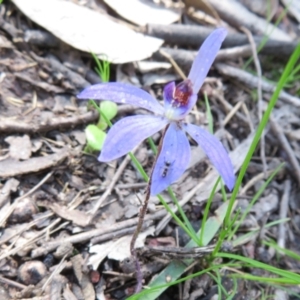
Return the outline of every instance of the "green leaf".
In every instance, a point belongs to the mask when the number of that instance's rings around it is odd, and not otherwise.
[[[213,133],[213,118],[212,114],[211,109],[208,98],[206,93],[204,93],[205,102],[206,106],[206,113],[208,121],[209,129],[209,131],[212,135]]]
[[[106,137],[106,133],[98,128],[96,125],[92,124],[91,124],[87,126],[85,130],[87,141],[88,146],[93,150],[96,151],[100,151],[102,148]]]
[[[109,101],[101,101],[100,104],[100,109],[102,113],[103,114],[104,114],[109,121],[115,117],[117,113],[118,109],[116,103]],[[101,118],[98,123],[97,126],[99,128],[103,130],[105,130],[108,126],[108,125],[104,118]]]
[[[271,97],[268,105],[263,115],[260,123],[257,129],[254,137],[243,164],[242,164],[234,189],[232,192],[229,206],[227,214],[225,218],[225,224],[228,226],[230,223],[230,218],[233,206],[240,188],[243,179],[246,172],[251,159],[262,134],[266,126],[269,119],[271,113],[276,103],[280,93],[284,86],[290,73],[291,73],[297,62],[300,56],[300,44],[298,44],[285,67],[279,80],[277,84],[276,88]]]
[[[100,119],[97,124],[98,129],[102,130],[103,131],[107,129],[108,125],[105,120],[102,120]]]
[[[157,298],[168,286],[163,287],[158,290],[157,291],[156,287],[163,285],[167,283],[170,284],[182,275],[185,271],[187,267],[193,260],[190,259],[183,262],[174,260],[159,274],[151,281],[148,285],[149,290],[142,291],[142,297],[138,294],[132,296],[127,299],[150,300],[158,299]],[[206,225],[204,230],[203,241],[203,245],[207,245],[214,237],[221,226],[225,217],[228,207],[228,202],[224,202],[215,212],[213,216],[207,219]],[[191,239],[185,247],[189,248],[199,246]],[[200,231],[196,234],[200,235]]]
[[[106,115],[107,119],[111,120],[112,119],[117,115],[118,109],[117,104],[113,102],[109,101],[101,101],[100,106],[100,108],[105,115]]]

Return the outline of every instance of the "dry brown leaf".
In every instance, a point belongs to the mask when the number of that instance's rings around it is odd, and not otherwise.
[[[172,10],[164,8],[152,3],[146,2],[142,0],[103,0],[108,5],[114,10],[121,16],[130,21],[138,25],[143,26],[150,23],[153,24],[161,24],[165,25],[173,23],[179,20],[180,15]]]
[[[225,21],[237,28],[241,26],[244,26],[251,30],[252,33],[259,34],[257,33],[267,35],[271,39],[279,40],[284,41],[291,41],[292,39],[288,34],[279,28],[275,26],[263,18],[259,17],[251,12],[244,6],[236,0],[221,0],[223,1],[215,0],[206,0],[211,4],[221,17]]]
[[[5,143],[6,142],[10,145],[9,150],[10,157],[15,159],[18,160],[26,160],[30,158],[32,151],[32,145],[30,139],[28,135],[25,135],[21,137],[19,136],[10,136],[5,139]]]
[[[292,130],[288,132],[287,133],[288,137],[291,139],[298,141],[300,140],[300,129],[295,129],[297,130]]]
[[[130,257],[130,243],[132,238],[131,234],[120,238],[114,241],[109,241],[105,243],[98,245],[99,244],[90,246],[89,251],[91,255],[89,258],[88,264],[91,265],[94,270],[96,270],[107,255],[109,259],[113,259],[118,261],[122,261],[126,258]],[[144,246],[145,240],[147,236],[154,234],[154,226],[150,226],[146,231],[139,233],[135,246],[135,248],[139,248]]]
[[[72,221],[75,224],[82,227],[86,227],[89,223],[89,219],[86,214],[86,213],[83,212],[78,210],[71,210],[68,208],[64,206],[60,206],[59,204],[55,203],[48,203],[48,207],[54,211],[57,215],[64,219]]]
[[[0,178],[5,178],[24,174],[36,172],[41,171],[54,166],[59,162],[63,160],[69,156],[69,152],[67,148],[64,148],[57,152],[57,153],[42,157],[36,157],[29,159],[25,161],[18,161],[14,159],[10,158],[6,159],[7,160],[0,161]]]
[[[76,300],[78,299],[73,293],[70,289],[69,285],[67,285],[64,287],[63,296],[66,300]]]
[[[267,1],[255,0],[241,0],[240,2],[248,8],[248,9],[256,14],[268,19],[274,18],[273,17],[277,11],[278,10],[279,0],[271,0]]]
[[[71,259],[73,265],[74,273],[82,289],[82,291],[85,300],[92,300],[96,299],[95,291],[94,287],[91,282],[89,277],[84,273],[83,274],[82,269],[84,266],[84,261],[80,253],[72,258]]]
[[[83,51],[96,53],[99,57],[104,57],[109,61],[115,63],[123,63],[140,60],[144,59],[152,55],[153,52],[157,51],[164,41],[162,40],[143,35],[134,31],[127,27],[115,22],[108,16],[65,0],[25,0],[13,0],[20,10],[33,21],[48,30],[54,35],[73,47]]]
[[[13,178],[11,178],[6,181],[4,185],[0,191],[0,208],[6,203],[10,200],[10,193],[16,191],[20,183],[19,181]],[[1,165],[1,161],[0,163]]]
[[[289,0],[282,0],[282,3],[287,7],[289,14],[291,14],[300,24],[300,2],[296,0],[293,1]]]
[[[213,17],[219,22],[221,22],[220,18],[217,12],[210,3],[209,3],[205,0],[184,0],[186,7],[186,8],[193,7],[196,9],[200,10]]]

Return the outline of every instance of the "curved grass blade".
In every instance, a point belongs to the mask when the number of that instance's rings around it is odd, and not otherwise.
[[[138,299],[139,300],[154,300],[166,290],[168,286],[160,289],[151,291],[151,288],[155,290],[155,287],[163,285],[167,283],[171,283],[177,280],[184,272],[188,265],[194,261],[191,259],[182,261],[173,261],[152,281],[148,284],[149,293],[145,294],[143,292],[143,296],[135,295],[131,296],[128,300]],[[214,237],[217,232],[222,225],[224,219],[228,208],[228,202],[224,202],[215,212],[215,215],[207,219],[205,230],[203,237],[203,245],[207,245]],[[192,240],[184,247],[188,248],[197,247],[198,245]],[[200,230],[196,235],[200,236]]]

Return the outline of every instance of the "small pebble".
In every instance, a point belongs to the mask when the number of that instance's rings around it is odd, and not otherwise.
[[[18,273],[18,277],[22,283],[27,284],[25,285],[36,284],[39,282],[46,276],[47,272],[46,266],[41,262],[39,261],[29,261],[22,264],[19,268]]]
[[[13,223],[21,223],[30,221],[32,219],[32,215],[36,214],[38,211],[37,207],[34,201],[35,200],[33,200],[29,198],[24,198],[17,203],[15,208],[9,219],[10,222]]]
[[[73,245],[69,242],[65,242],[67,243],[62,242],[62,243],[56,250],[53,255],[57,259],[61,258],[66,255],[71,255],[71,254],[73,250]]]
[[[136,268],[135,264],[135,260],[133,256],[129,257],[120,262],[120,268],[121,268],[123,273],[128,274],[135,272]]]
[[[100,281],[101,277],[100,273],[98,271],[92,270],[89,275],[90,279],[93,284],[96,284]]]
[[[43,261],[43,262],[48,269],[53,266],[54,262],[54,257],[53,255],[49,253],[50,254],[47,254]]]

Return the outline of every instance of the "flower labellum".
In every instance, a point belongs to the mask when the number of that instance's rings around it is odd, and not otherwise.
[[[168,126],[164,136],[162,147],[152,173],[151,195],[156,195],[180,178],[189,165],[190,157],[190,145],[186,134],[190,135],[204,151],[222,178],[229,190],[233,189],[235,182],[234,170],[230,159],[225,149],[219,140],[207,131],[193,124],[189,124],[184,121],[185,117],[196,103],[199,90],[202,85],[227,33],[226,29],[218,28],[209,35],[202,45],[193,63],[187,79],[176,85],[174,81],[166,85],[164,89],[164,106],[142,89],[127,84],[112,82],[93,85],[83,90],[77,97],[81,99],[110,100],[117,103],[125,103],[137,106],[153,112],[155,115],[138,115],[126,117],[114,124],[108,133],[98,160],[102,162],[107,162],[118,158],[128,153],[145,139]]]

